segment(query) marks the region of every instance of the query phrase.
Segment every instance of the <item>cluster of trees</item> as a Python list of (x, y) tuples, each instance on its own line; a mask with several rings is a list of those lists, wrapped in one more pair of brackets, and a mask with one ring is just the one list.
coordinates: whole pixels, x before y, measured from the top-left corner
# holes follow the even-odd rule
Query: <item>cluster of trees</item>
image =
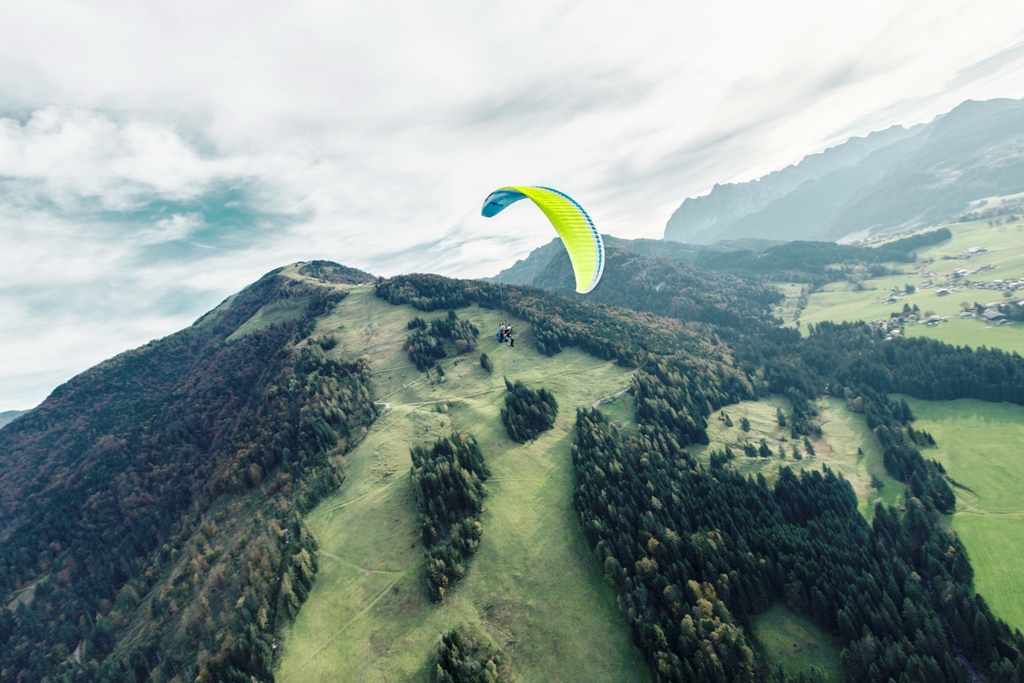
[(783, 467), (773, 489), (761, 476), (746, 479), (725, 467), (706, 472), (687, 456), (642, 433), (623, 435), (597, 410), (579, 410), (573, 459), (576, 481), (574, 501), (585, 534), (620, 596), (620, 604), (636, 639), (662, 681), (751, 681), (774, 675), (758, 657), (739, 623), (780, 600), (841, 640), (843, 673), (849, 681), (969, 681), (980, 671), (992, 681), (1017, 681), (1024, 670), (1024, 640), (993, 616), (982, 599), (973, 593), (971, 568), (960, 541), (940, 523), (940, 513), (911, 497), (906, 514), (879, 505), (871, 527), (858, 512), (856, 496), (847, 482), (830, 471), (796, 474)]
[(422, 521), (421, 537), (426, 548), (425, 557), (427, 580), (431, 598), (436, 601), (443, 600), (457, 581), (465, 576), (467, 559), (477, 550), (483, 527), (478, 520), (486, 490), (484, 483), (490, 474), (475, 438), (465, 434), (456, 434), (450, 437), (439, 439), (430, 448), (418, 446), (412, 449), (412, 477)]
[(469, 320), (459, 318), (454, 309), (449, 309), (446, 317), (434, 319), (428, 325), (422, 318), (414, 317), (408, 324), (409, 329), (415, 330), (407, 338), (405, 345), (412, 361), (420, 371), (427, 371), (435, 365), (437, 360), (445, 358), (452, 353), (460, 354), (472, 351), (480, 330)]
[(645, 433), (652, 438), (670, 438), (674, 443), (673, 450), (692, 444), (708, 444), (707, 419), (713, 411), (723, 406), (756, 397), (752, 387), (743, 373), (720, 362), (688, 356), (653, 357), (633, 375), (631, 386), (637, 402), (637, 419)]
[(437, 648), (434, 676), (434, 683), (503, 683), (509, 679), (508, 668), (503, 662), (500, 653), (493, 652), (490, 648), (482, 646), (475, 640), (465, 638), (454, 628), (442, 636)]
[(505, 377), (505, 383), (507, 390), (504, 407), (500, 411), (501, 419), (510, 438), (519, 444), (534, 439), (541, 433), (553, 427), (558, 411), (558, 405), (554, 396), (543, 387), (536, 391), (530, 389), (517, 379), (513, 384)]
[[(315, 316), (342, 297), (273, 272), (184, 331), (102, 363), (58, 388), (41, 406), (0, 434), (0, 504), (7, 535), (0, 544), (0, 595), (34, 585), (34, 599), (12, 611), (0, 610), (0, 680), (121, 681), (147, 678), (271, 681), (274, 628), (298, 610), (316, 573), (315, 544), (300, 516), (344, 479), (337, 456), (356, 443), (377, 415), (368, 392), (369, 369), (363, 362), (346, 363), (327, 359), (318, 345), (298, 344), (315, 326)], [(283, 300), (306, 301), (304, 316), (227, 339), (262, 307)]]

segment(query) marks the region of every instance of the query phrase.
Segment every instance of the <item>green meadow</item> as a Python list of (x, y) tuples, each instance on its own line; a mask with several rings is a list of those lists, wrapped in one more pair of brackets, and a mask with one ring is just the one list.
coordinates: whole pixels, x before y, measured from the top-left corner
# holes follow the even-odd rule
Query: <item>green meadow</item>
[(778, 604), (753, 619), (752, 623), (754, 635), (772, 666), (782, 666), (789, 675), (794, 676), (801, 674), (810, 675), (817, 672), (826, 683), (838, 683), (843, 680), (841, 670), (840, 649), (834, 639), (821, 631), (811, 622)]
[(1024, 476), (1024, 407), (965, 399), (945, 402), (929, 402), (906, 397), (918, 419), (914, 427), (928, 431), (935, 437), (937, 448), (924, 449), (923, 454), (942, 463), (950, 477), (956, 481), (957, 510), (952, 519), (952, 525), (966, 547), (975, 571), (975, 588), (988, 601), (994, 612), (1013, 627), (1024, 630)]
[[(962, 304), (1017, 301), (1024, 297), (1023, 290), (1006, 299), (1001, 291), (985, 290), (967, 287), (942, 297), (935, 293), (949, 274), (958, 269), (974, 270), (982, 265), (994, 265), (997, 269), (966, 276), (968, 280), (992, 280), (1024, 277), (1024, 221), (1018, 220), (1007, 225), (991, 226), (985, 220), (946, 226), (954, 233), (951, 240), (916, 251), (920, 262), (932, 260), (921, 268), (939, 275), (922, 277), (914, 264), (891, 263), (886, 265), (903, 270), (902, 274), (862, 280), (864, 291), (857, 291), (855, 284), (846, 281), (830, 283), (811, 295), (799, 319), (804, 330), (808, 324), (824, 321), (872, 321), (902, 310), (904, 303), (918, 306), (921, 312), (950, 317), (949, 322), (934, 326), (906, 324), (906, 336), (928, 336), (954, 345), (975, 347), (985, 346), (1024, 353), (1024, 324), (1015, 323), (994, 328), (977, 319), (958, 319)], [(921, 289), (893, 304), (883, 303), (894, 289), (903, 289), (906, 284), (918, 285), (929, 279), (936, 285), (931, 289)], [(800, 288), (788, 285), (783, 289), (787, 300), (778, 308), (787, 324), (791, 324), (792, 316), (784, 314), (794, 306)], [(966, 258), (963, 252), (972, 247), (989, 249), (988, 253)]]
[[(439, 634), (453, 627), (501, 649), (516, 681), (651, 681), (608, 586), (581, 533), (572, 505), (571, 435), (577, 406), (589, 405), (628, 386), (630, 371), (570, 349), (550, 359), (534, 352), (528, 327), (521, 324), (515, 350), (498, 346), (492, 335), (501, 314), (475, 307), (458, 311), (481, 329), (478, 351), (444, 361), (445, 381), (416, 372), (402, 348), (408, 320), (417, 315), (429, 319), (445, 312), (426, 314), (405, 306), (395, 307), (374, 297), (370, 287), (351, 287), (351, 293), (330, 316), (321, 319), (314, 336), (332, 334), (340, 343), (330, 352), (345, 359), (368, 355), (374, 369), (374, 397), (387, 408), (358, 446), (345, 456), (349, 475), (341, 488), (306, 518), (320, 542), (319, 576), (296, 621), (286, 628), (277, 674), (278, 681), (428, 681)], [(492, 473), (482, 518), (484, 536), (465, 577), (442, 604), (427, 601), (418, 519), (409, 474), (411, 445), (428, 443), (455, 430), (476, 435)], [(550, 389), (562, 408), (554, 428), (530, 443), (517, 445), (508, 439), (498, 415), (505, 393), (503, 375)], [(479, 350), (488, 353), (495, 366), (490, 376), (479, 365)]]

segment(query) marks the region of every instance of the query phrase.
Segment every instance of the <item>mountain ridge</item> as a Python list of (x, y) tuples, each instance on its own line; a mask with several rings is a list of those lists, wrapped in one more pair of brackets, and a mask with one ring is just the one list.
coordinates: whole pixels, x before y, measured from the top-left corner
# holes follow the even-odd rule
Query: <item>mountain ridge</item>
[[(887, 137), (853, 138), (822, 153), (831, 152), (830, 163), (820, 162), (799, 173), (806, 163), (820, 155), (810, 155), (797, 164), (752, 181), (715, 186), (708, 195), (685, 199), (667, 223), (663, 239), (701, 243), (756, 235), (779, 239), (854, 240), (937, 224), (957, 218), (972, 201), (986, 197), (1013, 194), (1024, 190), (1024, 100), (995, 99), (983, 101), (968, 100), (928, 123), (897, 131), (886, 129)], [(838, 154), (848, 146), (854, 144), (864, 154)], [(861, 140), (877, 143), (870, 151)]]

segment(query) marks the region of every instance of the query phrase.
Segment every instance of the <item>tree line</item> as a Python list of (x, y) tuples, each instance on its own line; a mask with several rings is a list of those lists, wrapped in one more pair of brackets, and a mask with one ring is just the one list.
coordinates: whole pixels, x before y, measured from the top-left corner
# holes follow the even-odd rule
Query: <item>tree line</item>
[(437, 361), (452, 355), (472, 351), (479, 335), (479, 330), (471, 321), (457, 317), (455, 309), (449, 309), (446, 317), (434, 319), (428, 324), (421, 318), (415, 317), (409, 321), (408, 326), (413, 332), (406, 339), (405, 348), (418, 370), (424, 372), (433, 367)]

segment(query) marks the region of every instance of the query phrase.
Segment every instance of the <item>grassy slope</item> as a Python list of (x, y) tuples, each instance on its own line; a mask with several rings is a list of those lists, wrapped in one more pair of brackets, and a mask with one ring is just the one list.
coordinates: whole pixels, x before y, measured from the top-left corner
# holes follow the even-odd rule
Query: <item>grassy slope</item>
[(815, 625), (806, 619), (791, 612), (781, 605), (777, 604), (753, 620), (754, 634), (766, 653), (769, 661), (776, 666), (782, 666), (790, 675), (811, 674), (814, 667), (825, 674), (823, 680), (830, 683), (838, 683), (842, 680), (840, 656), (840, 649), (832, 638), (818, 629)]
[[(872, 289), (859, 292), (848, 282), (832, 283), (810, 296), (808, 305), (801, 315), (802, 325), (828, 320), (838, 321), (873, 320), (887, 317), (890, 312), (902, 310), (903, 302), (916, 303), (923, 312), (929, 311), (950, 317), (950, 322), (932, 327), (908, 323), (906, 330), (907, 336), (929, 336), (954, 345), (977, 347), (983, 345), (1024, 354), (1024, 325), (1018, 323), (992, 328), (977, 319), (958, 319), (961, 302), (986, 304), (991, 301), (1009, 301), (1024, 298), (1024, 292), (1017, 292), (1012, 299), (1003, 299), (1002, 292), (969, 288), (960, 290), (944, 297), (937, 297), (935, 289), (921, 290), (895, 304), (882, 303), (894, 288), (902, 289), (906, 283), (917, 285), (929, 278), (938, 284), (948, 274), (959, 268), (973, 270), (984, 264), (998, 265), (998, 269), (970, 275), (967, 279), (988, 281), (1024, 276), (1024, 222), (1018, 221), (1009, 225), (988, 227), (987, 220), (948, 226), (954, 233), (952, 240), (917, 251), (919, 259), (936, 259), (926, 269), (938, 273), (940, 277), (921, 278), (911, 264), (888, 264), (903, 270), (905, 274), (865, 280), (864, 285)], [(971, 247), (989, 248), (989, 253), (967, 259), (943, 260), (943, 256), (958, 256)], [(786, 316), (785, 320), (788, 324), (792, 317)]]
[(957, 488), (957, 512), (953, 518), (953, 526), (968, 550), (975, 572), (976, 590), (983, 595), (997, 614), (1013, 627), (1024, 630), (1024, 494), (1024, 460), (1021, 456), (1021, 445), (1024, 441), (1024, 407), (965, 399), (946, 402), (921, 401), (907, 397), (918, 419), (914, 426), (929, 431), (936, 439), (939, 448), (924, 450), (925, 456), (942, 462), (950, 476), (969, 490)]
[[(570, 448), (574, 409), (628, 385), (628, 371), (572, 350), (549, 359), (534, 352), (527, 326), (522, 325), (515, 350), (497, 346), (490, 334), (499, 322), (497, 312), (473, 308), (459, 312), (481, 327), (480, 349), (491, 355), (496, 371), (488, 377), (479, 366), (477, 353), (444, 362), (448, 380), (434, 385), (410, 367), (401, 346), (407, 321), (415, 315), (430, 318), (444, 313), (423, 314), (407, 307), (393, 307), (373, 297), (370, 288), (355, 288), (334, 314), (321, 321), (316, 334), (335, 334), (341, 343), (331, 352), (347, 358), (367, 353), (375, 369), (375, 395), (393, 408), (372, 427), (365, 440), (347, 456), (350, 474), (342, 488), (307, 517), (321, 544), (319, 577), (295, 624), (288, 628), (278, 681), (358, 680), (363, 681), (426, 680), (438, 634), (455, 625), (478, 631), (504, 649), (518, 681), (640, 681), (650, 679), (616, 606), (615, 599), (582, 536), (572, 509)], [(409, 447), (454, 430), (476, 434), (492, 472), (483, 518), (484, 537), (466, 577), (440, 607), (427, 602), (416, 513), (409, 477)], [(503, 375), (539, 383), (553, 391), (562, 408), (555, 428), (531, 444), (517, 445), (509, 441), (497, 415), (504, 395)], [(436, 412), (437, 400), (448, 406), (447, 412)]]

